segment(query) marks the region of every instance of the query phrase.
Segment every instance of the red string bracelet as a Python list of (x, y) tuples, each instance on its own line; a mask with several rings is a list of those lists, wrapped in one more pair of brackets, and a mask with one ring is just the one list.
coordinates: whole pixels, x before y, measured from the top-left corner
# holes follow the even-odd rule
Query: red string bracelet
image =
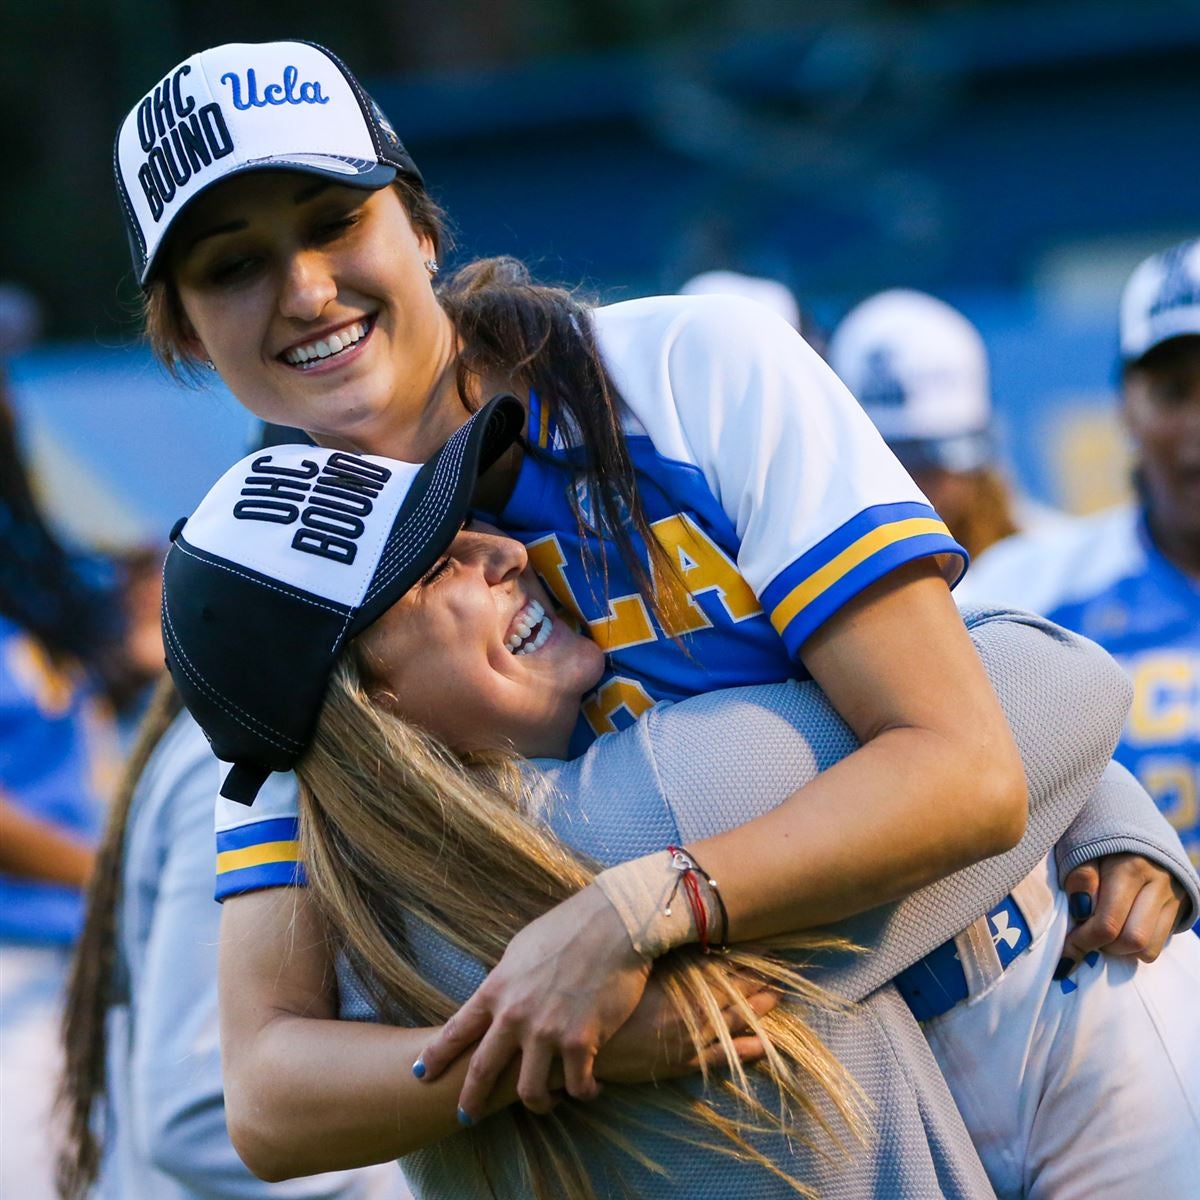
[(682, 886), (697, 929), (701, 952), (707, 955), (710, 951), (708, 928), (710, 917), (701, 892), (699, 879), (702, 877), (716, 899), (722, 925), (720, 947), (725, 948), (728, 932), (728, 919), (724, 904), (715, 883), (688, 852), (674, 845), (670, 845), (666, 848), (671, 855), (670, 867), (679, 873), (667, 901), (666, 913), (670, 916), (670, 905), (678, 889)]

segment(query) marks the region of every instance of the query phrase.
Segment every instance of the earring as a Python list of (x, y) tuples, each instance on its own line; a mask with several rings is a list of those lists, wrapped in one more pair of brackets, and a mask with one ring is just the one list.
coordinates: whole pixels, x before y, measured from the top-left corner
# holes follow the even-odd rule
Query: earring
[(439, 271), (439, 265), (436, 259), (431, 258), (425, 261), (424, 265), (431, 278), (437, 275)]
[(215, 363), (210, 359), (206, 359), (205, 364), (208, 369), (212, 371), (216, 371)]

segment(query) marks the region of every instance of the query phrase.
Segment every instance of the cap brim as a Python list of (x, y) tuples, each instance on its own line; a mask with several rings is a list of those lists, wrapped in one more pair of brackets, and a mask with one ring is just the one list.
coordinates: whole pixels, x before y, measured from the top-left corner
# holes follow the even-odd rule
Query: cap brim
[(1186, 328), (1176, 332), (1169, 332), (1157, 338), (1135, 354), (1123, 355), (1120, 361), (1121, 368), (1126, 369), (1137, 366), (1165, 346), (1182, 341), (1200, 341), (1200, 328)]
[(346, 641), (368, 627), (405, 594), (444, 554), (468, 516), (478, 476), (489, 468), (514, 442), (524, 427), (524, 407), (511, 395), (496, 396), (471, 417), (421, 469), (395, 519), (372, 580), (347, 630)]
[(389, 164), (340, 156), (299, 153), (249, 161), (229, 170), (198, 189), (171, 216), (152, 254), (147, 260), (138, 282), (144, 286), (151, 278), (172, 230), (182, 215), (202, 196), (212, 189), (236, 177), (257, 172), (289, 172), (323, 178), (339, 185), (367, 190), (378, 190), (391, 184), (397, 176), (398, 168)]
[(977, 470), (990, 464), (995, 458), (995, 445), (990, 431), (984, 430), (945, 438), (889, 439), (888, 446), (908, 472), (936, 470), (960, 473)]

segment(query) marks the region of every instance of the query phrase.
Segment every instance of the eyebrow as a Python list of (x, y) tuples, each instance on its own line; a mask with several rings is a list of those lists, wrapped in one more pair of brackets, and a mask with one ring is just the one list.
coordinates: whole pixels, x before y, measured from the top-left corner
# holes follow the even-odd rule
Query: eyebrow
[[(203, 230), (190, 240), (184, 254), (190, 254), (201, 242), (210, 238), (240, 231), (248, 227), (247, 220), (234, 220), (229, 222)], [(307, 203), (332, 186), (330, 180), (319, 179), (293, 194), (293, 204), (297, 206)]]

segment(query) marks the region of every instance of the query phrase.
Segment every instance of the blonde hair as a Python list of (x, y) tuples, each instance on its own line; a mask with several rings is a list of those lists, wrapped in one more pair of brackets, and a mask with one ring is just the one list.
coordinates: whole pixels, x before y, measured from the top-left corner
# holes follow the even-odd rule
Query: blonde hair
[[(493, 754), (464, 761), (421, 730), (371, 702), (352, 652), (344, 656), (333, 677), (312, 745), (300, 763), (301, 841), (312, 894), (385, 1021), (409, 1025), (440, 1025), (459, 1007), (423, 970), (405, 931), (413, 917), (489, 969), (498, 961), (515, 932), (590, 882), (597, 869), (552, 835), (513, 757)], [(704, 1081), (736, 1100), (735, 1116), (676, 1087), (609, 1087), (601, 1108), (567, 1102), (547, 1117), (535, 1117), (516, 1104), (469, 1134), (482, 1161), (485, 1149), (509, 1156), (525, 1194), (540, 1200), (593, 1200), (595, 1193), (574, 1143), (583, 1132), (655, 1169), (627, 1136), (649, 1109), (667, 1110), (682, 1120), (681, 1140), (758, 1164), (805, 1196), (812, 1193), (781, 1164), (770, 1160), (748, 1140), (752, 1134), (781, 1133), (825, 1154), (814, 1142), (814, 1124), (841, 1153), (868, 1131), (863, 1093), (805, 1020), (804, 1011), (848, 1009), (801, 974), (790, 954), (846, 943), (815, 935), (797, 935), (707, 958), (689, 947), (674, 952), (657, 968), (669, 1000), (682, 1017), (698, 1051), (717, 1031), (728, 1061), (728, 1075)], [(766, 1058), (752, 1073), (770, 1083), (771, 1101), (765, 1102), (737, 1057), (719, 1010), (732, 1003), (740, 1009), (747, 1026), (765, 1042)], [(746, 968), (786, 994), (788, 1001), (760, 1019), (728, 980), (729, 968)]]

